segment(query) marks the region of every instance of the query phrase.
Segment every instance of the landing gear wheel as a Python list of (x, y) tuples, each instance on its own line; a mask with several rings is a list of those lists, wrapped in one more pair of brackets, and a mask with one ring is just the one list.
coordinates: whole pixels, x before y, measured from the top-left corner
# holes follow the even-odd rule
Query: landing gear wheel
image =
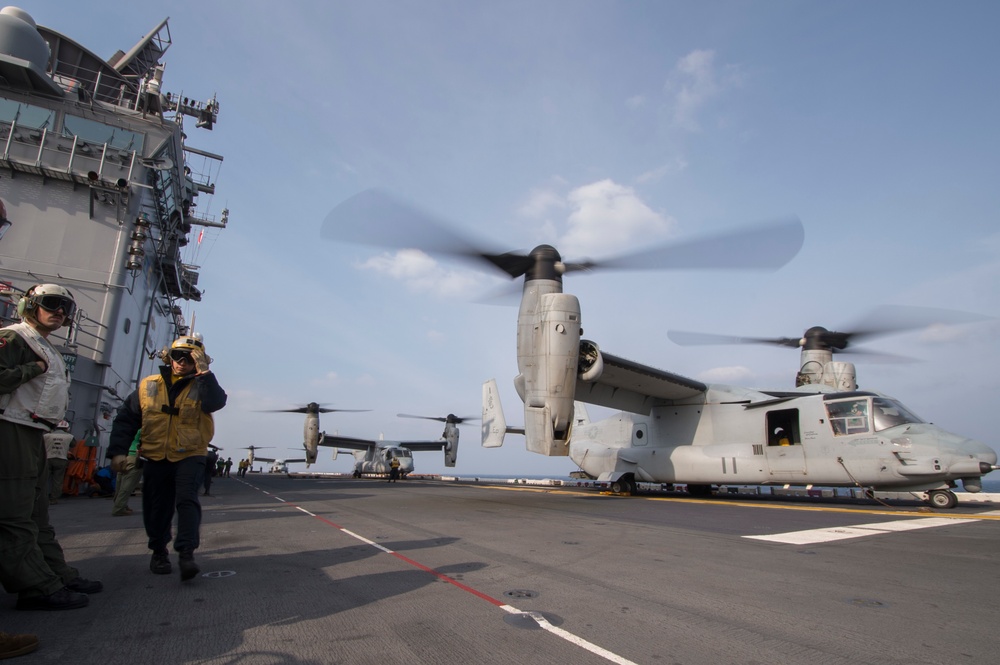
[(610, 488), (611, 492), (618, 494), (623, 494), (630, 495), (635, 493), (635, 485), (629, 478), (622, 478), (611, 483)]
[(940, 509), (953, 509), (958, 503), (956, 495), (949, 490), (935, 490), (927, 493), (929, 503), (934, 507)]

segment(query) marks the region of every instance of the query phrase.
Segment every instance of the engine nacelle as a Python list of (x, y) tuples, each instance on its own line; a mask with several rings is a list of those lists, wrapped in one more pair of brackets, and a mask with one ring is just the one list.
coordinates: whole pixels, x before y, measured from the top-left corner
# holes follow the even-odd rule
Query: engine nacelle
[(459, 428), (454, 423), (446, 423), (444, 431), (442, 435), (446, 442), (444, 449), (444, 462), (446, 467), (455, 467), (457, 460), (457, 453), (459, 441)]
[(519, 318), (518, 343), (518, 362), (521, 373), (515, 380), (515, 386), (525, 405), (525, 436), (528, 450), (548, 456), (568, 456), (568, 444), (573, 417), (573, 408), (580, 350), (581, 319), (579, 301), (574, 295), (561, 293), (547, 293), (538, 297), (536, 310), (522, 313)]
[(307, 467), (316, 462), (318, 453), (318, 444), (323, 436), (319, 431), (319, 425), (318, 418), (307, 416), (304, 427), (303, 438)]

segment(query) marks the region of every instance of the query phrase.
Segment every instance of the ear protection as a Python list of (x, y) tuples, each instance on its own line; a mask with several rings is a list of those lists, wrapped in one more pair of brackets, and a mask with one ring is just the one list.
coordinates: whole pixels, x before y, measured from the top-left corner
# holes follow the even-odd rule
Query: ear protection
[(53, 284), (35, 284), (27, 289), (19, 300), (16, 306), (16, 311), (19, 318), (24, 319), (26, 315), (36, 311), (39, 306), (39, 301), (48, 296), (56, 296), (73, 301), (73, 307), (69, 309), (63, 308), (67, 315), (62, 325), (64, 328), (72, 323), (72, 315), (75, 308), (75, 302), (71, 293), (63, 287)]
[(36, 310), (37, 304), (32, 297), (34, 290), (40, 285), (36, 284), (27, 289), (17, 303), (16, 309), (18, 317), (23, 319), (26, 313)]

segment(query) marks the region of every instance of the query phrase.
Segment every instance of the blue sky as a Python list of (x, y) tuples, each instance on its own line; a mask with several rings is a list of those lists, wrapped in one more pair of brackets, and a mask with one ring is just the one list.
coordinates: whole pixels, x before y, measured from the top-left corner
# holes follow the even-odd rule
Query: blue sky
[[(204, 301), (185, 308), (204, 338), (230, 402), (217, 419), (217, 442), (237, 459), (244, 445), (276, 446), (276, 456), (292, 456), (301, 436), (301, 416), (258, 412), (316, 401), (372, 413), (324, 415), (323, 429), (367, 438), (437, 438), (440, 423), (398, 419), (395, 413), (477, 415), (482, 381), (497, 377), (510, 422), (521, 422), (514, 390), (516, 309), (471, 302), (502, 283), (494, 276), (411, 252), (385, 252), (320, 240), (320, 226), (332, 207), (359, 191), (378, 186), (508, 250), (554, 243), (566, 258), (593, 257), (792, 214), (801, 217), (807, 234), (802, 253), (776, 273), (696, 272), (607, 273), (566, 278), (566, 290), (581, 297), (585, 334), (611, 353), (704, 380), (773, 388), (793, 386), (798, 351), (765, 347), (678, 347), (665, 337), (670, 328), (765, 337), (796, 336), (814, 324), (841, 329), (882, 303), (953, 308), (996, 317), (1000, 312), (1000, 131), (1000, 90), (996, 84), (1000, 6), (994, 2), (616, 2), (608, 0), (473, 2), (259, 2), (83, 3), (62, 1), (22, 5), (35, 19), (105, 57), (129, 47), (168, 15), (173, 43), (165, 58), (164, 90), (204, 99), (216, 93), (222, 110), (213, 133), (188, 127), (189, 145), (224, 155), (215, 197), (199, 197), (199, 212), (217, 215), (228, 206), (230, 228), (209, 233), (188, 259), (200, 266)], [(894, 395), (927, 420), (998, 447), (993, 411), (1000, 392), (997, 321), (893, 336), (867, 346), (922, 359), (898, 366), (858, 363), (859, 385)], [(457, 473), (565, 474), (573, 463), (531, 455), (515, 435), (500, 450), (482, 450), (476, 424), (464, 428)], [(423, 453), (416, 460), (418, 471), (444, 471), (439, 454)], [(350, 462), (321, 456), (320, 470), (348, 470)]]

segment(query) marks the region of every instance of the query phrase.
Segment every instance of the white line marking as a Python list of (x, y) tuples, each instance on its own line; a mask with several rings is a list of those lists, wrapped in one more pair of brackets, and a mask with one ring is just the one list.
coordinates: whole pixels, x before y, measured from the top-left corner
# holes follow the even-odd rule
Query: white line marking
[(834, 541), (888, 533), (928, 528), (980, 521), (975, 519), (928, 518), (916, 519), (838, 527), (814, 529), (776, 534), (764, 536), (743, 536), (743, 538), (799, 545)]
[(345, 528), (339, 529), (344, 533), (378, 549), (386, 553), (393, 554), (395, 553), (393, 551), (375, 542), (368, 539)]
[(563, 629), (557, 627), (548, 622), (541, 613), (532, 611), (525, 612), (509, 605), (502, 605), (501, 609), (511, 614), (515, 614), (529, 617), (537, 623), (539, 627), (575, 645), (618, 665), (637, 665), (636, 663), (585, 640)]
[[(563, 629), (556, 627), (546, 620), (543, 615), (537, 612), (523, 612), (509, 605), (500, 605), (501, 609), (509, 613), (527, 616), (536, 622), (539, 627), (570, 643), (618, 665), (638, 665), (638, 664), (583, 639)], [(395, 552), (373, 541), (343, 527), (339, 527), (334, 525), (339, 531), (375, 548), (385, 553), (395, 555)], [(316, 515), (301, 507), (291, 504), (298, 510), (316, 518)], [(471, 590), (481, 597), (489, 600), (489, 597)], [(275, 496), (280, 501), (285, 501)]]

